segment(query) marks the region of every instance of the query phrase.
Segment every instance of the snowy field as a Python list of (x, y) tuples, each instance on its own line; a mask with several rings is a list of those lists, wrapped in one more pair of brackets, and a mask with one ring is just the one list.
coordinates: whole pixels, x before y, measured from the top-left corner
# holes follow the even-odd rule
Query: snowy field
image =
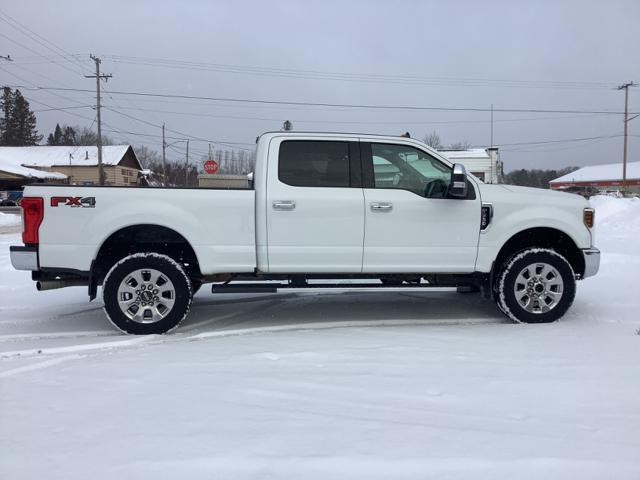
[(212, 297), (204, 288), (196, 297), (190, 318), (174, 335), (127, 338), (115, 331), (105, 319), (100, 302), (87, 303), (86, 287), (37, 293), (28, 273), (14, 271), (9, 264), (8, 245), (21, 243), (14, 219), (0, 217), (0, 391), (0, 479), (359, 479), (640, 479), (640, 287), (640, 201), (596, 197), (597, 245), (603, 252), (600, 275), (579, 283), (575, 305), (559, 323), (544, 325), (512, 325), (486, 299), (452, 292), (314, 292)]

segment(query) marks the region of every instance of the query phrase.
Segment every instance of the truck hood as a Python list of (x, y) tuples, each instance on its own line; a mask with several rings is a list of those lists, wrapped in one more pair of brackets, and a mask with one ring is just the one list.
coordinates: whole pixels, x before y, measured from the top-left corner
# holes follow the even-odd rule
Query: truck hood
[(499, 202), (507, 199), (511, 202), (527, 204), (532, 203), (542, 203), (565, 207), (581, 209), (588, 206), (587, 200), (576, 194), (574, 194), (546, 189), (508, 185), (479, 184), (480, 195), (483, 202)]

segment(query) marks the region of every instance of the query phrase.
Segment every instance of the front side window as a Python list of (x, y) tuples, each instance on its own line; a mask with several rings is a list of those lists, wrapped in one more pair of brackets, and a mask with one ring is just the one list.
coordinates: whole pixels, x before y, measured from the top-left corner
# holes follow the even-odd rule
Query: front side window
[(278, 177), (280, 181), (291, 186), (306, 187), (350, 187), (349, 142), (292, 140), (282, 142), (279, 149)]
[(391, 188), (408, 190), (418, 195), (428, 198), (446, 198), (450, 182), (451, 168), (425, 153), (410, 146), (372, 143), (371, 147), (374, 183), (375, 188)]

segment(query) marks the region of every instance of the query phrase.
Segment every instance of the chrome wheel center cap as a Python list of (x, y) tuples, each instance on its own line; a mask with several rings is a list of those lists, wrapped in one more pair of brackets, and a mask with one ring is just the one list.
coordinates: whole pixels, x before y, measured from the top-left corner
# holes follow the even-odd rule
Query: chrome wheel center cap
[(140, 293), (140, 299), (145, 302), (151, 302), (153, 299), (153, 294), (150, 290), (146, 290)]

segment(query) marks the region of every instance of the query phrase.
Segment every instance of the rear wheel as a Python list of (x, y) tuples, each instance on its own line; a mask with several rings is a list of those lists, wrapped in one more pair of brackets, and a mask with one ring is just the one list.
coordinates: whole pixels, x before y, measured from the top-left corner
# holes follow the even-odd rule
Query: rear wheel
[(168, 256), (154, 253), (137, 253), (124, 258), (113, 266), (106, 276), (103, 285), (103, 298), (105, 311), (110, 321), (123, 332), (134, 334), (162, 334), (176, 328), (189, 312), (192, 295), (190, 282), (182, 267)]
[(536, 248), (532, 248), (521, 252), (509, 259), (498, 277), (498, 291), (497, 302), (500, 309), (514, 321), (528, 323), (547, 323), (555, 321), (564, 315), (573, 302), (576, 290), (575, 276), (572, 268), (566, 259), (553, 250)]

